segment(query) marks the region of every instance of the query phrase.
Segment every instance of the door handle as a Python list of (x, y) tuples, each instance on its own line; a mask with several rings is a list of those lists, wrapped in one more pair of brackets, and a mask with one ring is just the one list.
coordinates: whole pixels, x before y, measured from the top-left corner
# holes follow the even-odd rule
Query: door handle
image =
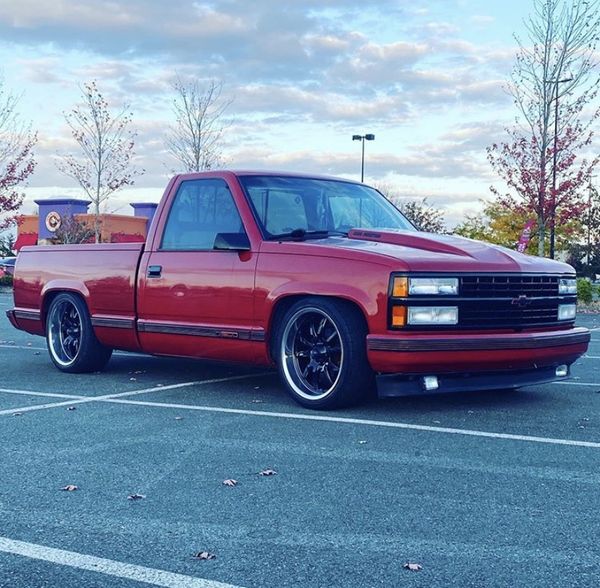
[(162, 267), (161, 265), (151, 265), (148, 268), (147, 278), (161, 277)]

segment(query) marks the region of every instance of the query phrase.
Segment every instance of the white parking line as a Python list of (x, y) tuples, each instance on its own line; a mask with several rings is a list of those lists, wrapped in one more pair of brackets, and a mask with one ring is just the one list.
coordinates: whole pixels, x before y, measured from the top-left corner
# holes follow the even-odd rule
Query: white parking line
[(46, 351), (48, 349), (45, 347), (38, 347), (30, 346), (16, 345), (0, 344), (0, 348), (9, 349), (31, 350), (38, 351), (42, 351), (42, 350)]
[(261, 411), (208, 406), (204, 406), (117, 399), (106, 400), (111, 403), (124, 404), (150, 407), (171, 408), (183, 410), (266, 417), (294, 420), (329, 422), (341, 424), (360, 425), (450, 434), (539, 443), (600, 449), (600, 442), (593, 442), (522, 435), (490, 432), (475, 430), (440, 427), (398, 422), (383, 421), (313, 414)]
[(0, 411), (0, 416), (9, 414), (29, 412), (64, 406), (95, 402), (103, 402), (130, 396), (181, 388), (198, 385), (198, 386), (225, 382), (257, 377), (266, 375), (270, 375), (271, 372), (261, 372), (253, 374), (249, 374), (182, 383), (169, 385), (159, 386), (138, 390), (99, 396), (90, 396), (44, 393), (32, 391), (9, 389), (0, 389), (0, 392), (15, 394), (37, 396), (46, 396), (70, 399), (64, 402), (50, 403), (3, 410)]
[(19, 390), (3, 388), (0, 388), (0, 393), (4, 393), (18, 395), (22, 395), (43, 397), (64, 398), (81, 399), (86, 397), (79, 395), (73, 395), (58, 393), (51, 393), (39, 392), (24, 390)]
[(112, 560), (15, 540), (0, 536), (0, 552), (12, 554), (65, 566), (82, 570), (91, 571), (107, 575), (167, 588), (236, 588), (234, 585), (180, 574)]
[[(26, 350), (43, 351), (47, 351), (47, 347), (38, 347), (31, 345), (22, 345), (4, 344), (0, 344), (0, 348), (11, 349)], [(117, 350), (113, 352), (116, 355), (123, 356), (146, 357), (153, 357), (149, 354)]]

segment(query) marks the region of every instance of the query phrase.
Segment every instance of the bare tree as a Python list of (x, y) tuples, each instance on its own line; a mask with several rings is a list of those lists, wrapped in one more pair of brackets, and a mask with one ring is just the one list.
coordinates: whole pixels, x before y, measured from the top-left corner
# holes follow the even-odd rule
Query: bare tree
[(134, 185), (134, 177), (144, 172), (133, 166), (135, 131), (131, 129), (132, 115), (127, 104), (114, 114), (105, 98), (98, 88), (96, 81), (83, 84), (82, 91), (83, 103), (76, 106), (64, 115), (73, 137), (79, 146), (81, 153), (62, 155), (57, 164), (58, 169), (75, 180), (81, 187), (92, 202), (95, 216), (94, 231), (96, 243), (100, 241), (100, 208), (114, 192), (125, 186)]
[(17, 111), (18, 97), (5, 90), (4, 82), (0, 78), (0, 216), (0, 230), (12, 225), (16, 219), (16, 213), (22, 203), (24, 195), (18, 188), (23, 185), (34, 171), (36, 163), (33, 156), (33, 149), (37, 141), (37, 134), (31, 131), (31, 127), (22, 122)]
[(375, 186), (389, 201), (393, 203), (414, 226), (420, 231), (436, 233), (445, 233), (446, 229), (443, 211), (430, 205), (427, 198), (415, 199), (411, 199), (403, 197), (394, 186), (384, 183), (380, 183)]
[[(589, 146), (591, 139), (591, 125), (598, 115), (597, 111), (590, 116), (584, 116), (584, 107), (594, 100), (597, 95), (599, 79), (595, 71), (595, 55), (600, 27), (599, 0), (534, 0), (533, 13), (525, 22), (528, 38), (525, 43), (517, 37), (519, 47), (511, 81), (508, 88), (520, 113), (515, 127), (508, 130), (509, 142), (493, 145), (488, 151), (489, 160), (497, 170), (503, 166), (508, 173), (500, 173), (510, 186), (519, 191), (518, 185), (529, 185), (520, 195), (537, 217), (539, 255), (544, 255), (546, 230), (550, 228), (552, 244), (558, 192), (557, 175), (561, 159), (573, 158), (578, 152)], [(535, 163), (526, 170), (520, 169), (518, 160), (523, 158), (506, 157), (506, 151), (514, 152), (523, 148), (530, 151), (527, 161)], [(580, 174), (581, 182), (563, 187), (573, 192), (585, 185), (589, 171)], [(515, 160), (513, 164), (505, 165), (508, 159)]]
[(174, 96), (172, 107), (175, 118), (175, 123), (171, 128), (165, 140), (167, 149), (183, 170), (187, 172), (195, 172), (212, 169), (220, 166), (223, 160), (221, 146), (225, 126), (223, 122), (223, 114), (233, 100), (222, 98), (222, 83), (212, 80), (204, 86), (197, 80), (185, 83), (180, 78), (173, 84)]

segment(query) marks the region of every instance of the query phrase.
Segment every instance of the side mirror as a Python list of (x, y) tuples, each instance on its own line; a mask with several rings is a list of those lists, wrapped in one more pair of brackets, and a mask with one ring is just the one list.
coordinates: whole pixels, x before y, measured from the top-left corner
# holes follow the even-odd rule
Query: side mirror
[(213, 249), (218, 250), (228, 250), (241, 252), (244, 251), (250, 251), (251, 247), (249, 239), (245, 232), (240, 233), (216, 233)]

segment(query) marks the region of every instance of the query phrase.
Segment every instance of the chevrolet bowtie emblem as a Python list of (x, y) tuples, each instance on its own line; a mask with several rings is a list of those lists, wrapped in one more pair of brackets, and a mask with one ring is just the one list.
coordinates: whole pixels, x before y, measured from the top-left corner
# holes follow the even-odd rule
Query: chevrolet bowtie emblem
[(511, 302), (512, 305), (515, 305), (521, 308), (530, 305), (531, 301), (526, 295), (521, 295), (516, 298), (514, 298)]

